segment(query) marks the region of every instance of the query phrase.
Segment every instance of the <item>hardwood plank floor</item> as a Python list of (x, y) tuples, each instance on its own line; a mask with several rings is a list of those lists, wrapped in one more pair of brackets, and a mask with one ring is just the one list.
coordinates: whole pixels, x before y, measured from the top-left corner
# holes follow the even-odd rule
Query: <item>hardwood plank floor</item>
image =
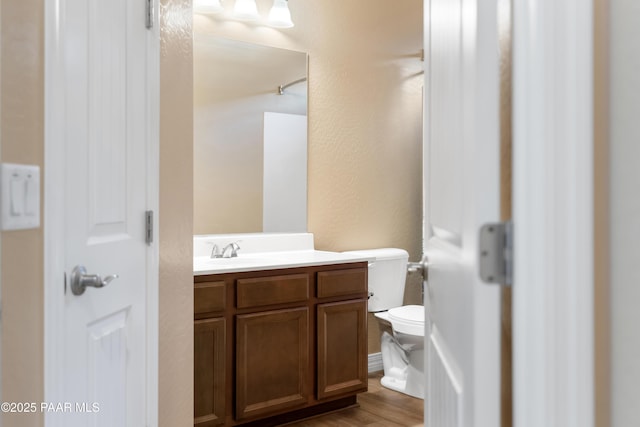
[(416, 398), (384, 388), (380, 384), (381, 372), (369, 374), (368, 387), (369, 391), (358, 395), (359, 406), (323, 415), (313, 418), (288, 424), (289, 427), (414, 427), (423, 427), (423, 413), (424, 401)]

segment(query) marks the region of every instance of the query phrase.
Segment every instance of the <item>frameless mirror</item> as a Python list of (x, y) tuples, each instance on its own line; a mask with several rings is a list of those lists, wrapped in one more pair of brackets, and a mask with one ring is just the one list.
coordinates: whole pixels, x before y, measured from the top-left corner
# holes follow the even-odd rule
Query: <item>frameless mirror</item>
[(194, 34), (194, 234), (205, 234), (260, 232), (295, 232), (306, 231), (307, 185), (307, 54), (200, 34)]

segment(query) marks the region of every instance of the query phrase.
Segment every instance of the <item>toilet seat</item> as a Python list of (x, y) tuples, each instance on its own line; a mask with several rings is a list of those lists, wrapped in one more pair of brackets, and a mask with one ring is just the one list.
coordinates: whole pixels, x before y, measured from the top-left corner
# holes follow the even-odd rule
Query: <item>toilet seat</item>
[(425, 313), (424, 306), (414, 305), (408, 305), (389, 309), (388, 312), (388, 319), (392, 325), (393, 329), (401, 333), (412, 335), (424, 336)]

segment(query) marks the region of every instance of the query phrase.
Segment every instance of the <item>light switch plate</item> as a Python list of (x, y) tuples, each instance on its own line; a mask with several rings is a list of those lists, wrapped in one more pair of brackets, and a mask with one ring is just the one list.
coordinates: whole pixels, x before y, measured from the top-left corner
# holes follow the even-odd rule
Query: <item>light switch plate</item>
[(16, 230), (36, 228), (40, 227), (40, 166), (3, 163), (0, 167), (1, 202), (0, 207), (2, 224), (2, 230)]

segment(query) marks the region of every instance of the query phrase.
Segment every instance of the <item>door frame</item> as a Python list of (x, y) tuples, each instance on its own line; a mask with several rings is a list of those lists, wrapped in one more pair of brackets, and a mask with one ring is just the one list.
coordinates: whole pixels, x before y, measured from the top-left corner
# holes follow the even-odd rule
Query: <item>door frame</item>
[[(63, 12), (66, 0), (45, 1), (44, 31), (45, 35), (44, 70), (45, 101), (44, 158), (44, 206), (43, 210), (44, 232), (44, 402), (65, 402), (62, 387), (63, 366), (64, 284), (65, 277), (64, 242), (65, 213), (64, 196), (66, 158), (64, 148), (65, 93), (64, 64), (62, 59), (65, 52), (61, 41), (65, 26)], [(158, 360), (159, 338), (159, 251), (158, 239), (159, 209), (159, 122), (160, 59), (159, 0), (153, 0), (153, 26), (149, 31), (147, 39), (147, 90), (149, 106), (147, 124), (148, 141), (147, 152), (147, 168), (149, 175), (147, 182), (147, 205), (154, 213), (153, 243), (147, 249), (146, 270), (147, 277), (146, 290), (147, 317), (146, 322), (146, 415), (147, 425), (158, 425)], [(63, 420), (52, 413), (44, 413), (45, 427), (62, 426)]]
[(593, 161), (593, 1), (573, 0), (558, 2), (551, 0), (524, 0), (513, 4), (513, 175), (514, 269), (513, 304), (514, 426), (519, 427), (550, 425), (590, 427), (594, 425), (594, 312)]

